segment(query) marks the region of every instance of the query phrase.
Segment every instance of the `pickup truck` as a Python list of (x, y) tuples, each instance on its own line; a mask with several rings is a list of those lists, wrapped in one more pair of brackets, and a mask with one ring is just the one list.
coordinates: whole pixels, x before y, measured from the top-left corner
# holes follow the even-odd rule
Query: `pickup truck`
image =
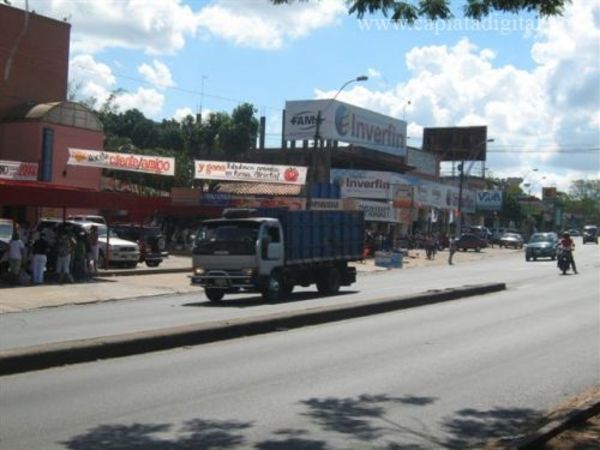
[(361, 211), (318, 211), (308, 210), (292, 211), (273, 208), (260, 210), (225, 210), (222, 218), (203, 221), (197, 233), (193, 250), (193, 268), (192, 283), (202, 286), (208, 299), (214, 302), (220, 302), (225, 294), (240, 293), (260, 293), (266, 302), (276, 302), (290, 295), (295, 285), (308, 286), (315, 283), (320, 293), (328, 295), (337, 293), (341, 286), (347, 286), (356, 281), (356, 269), (347, 264), (352, 261), (361, 260), (364, 236), (364, 217)]

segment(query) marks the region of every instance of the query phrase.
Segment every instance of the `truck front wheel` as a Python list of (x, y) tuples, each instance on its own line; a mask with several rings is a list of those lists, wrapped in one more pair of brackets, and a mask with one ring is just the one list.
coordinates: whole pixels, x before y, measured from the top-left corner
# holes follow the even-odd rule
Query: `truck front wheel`
[(339, 291), (341, 284), (341, 276), (339, 270), (336, 268), (332, 268), (327, 271), (324, 275), (317, 280), (317, 288), (320, 294), (329, 295), (335, 294)]
[(219, 302), (223, 299), (224, 295), (224, 293), (222, 290), (209, 288), (205, 290), (205, 294), (208, 299), (212, 302)]
[(262, 297), (265, 302), (275, 302), (279, 301), (282, 297), (283, 292), (283, 288), (281, 280), (278, 274), (272, 274), (267, 281), (262, 291)]

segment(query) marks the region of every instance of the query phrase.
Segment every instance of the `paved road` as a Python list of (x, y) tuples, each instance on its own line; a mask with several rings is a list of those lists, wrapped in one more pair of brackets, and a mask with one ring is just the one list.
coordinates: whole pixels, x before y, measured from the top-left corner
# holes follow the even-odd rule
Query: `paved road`
[[(538, 284), (540, 277), (548, 276), (565, 281), (576, 287), (585, 286), (598, 292), (599, 281), (600, 253), (597, 246), (579, 247), (577, 257), (581, 275), (560, 277), (553, 261), (525, 262), (521, 251), (505, 251), (494, 253), (497, 257), (466, 261), (474, 256), (457, 255), (458, 265), (448, 266), (441, 257), (435, 265), (414, 270), (397, 270), (361, 276), (356, 284), (343, 290), (341, 295), (324, 298), (316, 295), (314, 288), (298, 289), (290, 301), (275, 305), (264, 305), (258, 296), (231, 296), (221, 307), (210, 304), (196, 287), (194, 293), (179, 295), (165, 295), (147, 298), (80, 306), (72, 306), (0, 315), (0, 350), (15, 348), (44, 343), (112, 335), (122, 333), (156, 329), (173, 326), (238, 318), (245, 318), (269, 313), (311, 308), (326, 304), (339, 304), (389, 296), (398, 295), (486, 282), (505, 282), (511, 291)], [(165, 277), (189, 284), (185, 274), (172, 274), (132, 277), (125, 288), (127, 292), (136, 293), (135, 287), (145, 283), (145, 279), (156, 281), (156, 277)]]
[[(500, 293), (365, 318), (207, 345), (60, 368), (2, 378), (2, 447), (14, 450), (35, 448), (102, 449), (282, 449), (480, 448), (487, 439), (518, 432), (520, 427), (536, 420), (545, 409), (598, 383), (599, 360), (598, 273), (596, 260), (580, 258), (582, 276), (559, 276), (551, 263), (521, 264), (521, 259), (461, 268), (467, 279), (498, 269), (513, 281), (511, 289)], [(402, 288), (406, 272), (365, 277), (366, 286), (389, 291)], [(191, 305), (191, 314), (249, 311), (262, 306), (209, 308)], [(431, 283), (447, 281), (457, 274), (442, 268), (428, 272)]]

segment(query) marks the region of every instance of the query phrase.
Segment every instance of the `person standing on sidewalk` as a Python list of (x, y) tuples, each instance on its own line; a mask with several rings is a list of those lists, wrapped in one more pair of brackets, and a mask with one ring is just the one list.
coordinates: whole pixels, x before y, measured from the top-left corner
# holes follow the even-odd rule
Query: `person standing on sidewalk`
[(33, 284), (42, 284), (44, 280), (44, 272), (46, 265), (47, 259), (47, 255), (49, 251), (49, 245), (47, 241), (44, 233), (41, 233), (37, 240), (33, 244), (32, 249), (33, 259), (32, 263), (33, 269)]
[(66, 276), (68, 282), (73, 282), (73, 279), (70, 273), (70, 267), (73, 250), (73, 243), (70, 234), (67, 230), (62, 230), (58, 236), (56, 249), (57, 253), (57, 261), (56, 270), (59, 276), (59, 283), (62, 284)]
[(25, 254), (25, 246), (18, 233), (14, 231), (11, 240), (9, 243), (9, 250), (8, 255), (11, 281), (14, 285), (18, 283), (20, 273)]
[(89, 242), (91, 251), (91, 263), (92, 267), (90, 269), (90, 273), (96, 275), (98, 268), (99, 252), (99, 248), (98, 231), (97, 226), (92, 226), (90, 230), (89, 238)]
[(449, 265), (453, 265), (453, 257), (457, 249), (456, 238), (450, 236), (449, 241), (449, 256), (448, 263)]

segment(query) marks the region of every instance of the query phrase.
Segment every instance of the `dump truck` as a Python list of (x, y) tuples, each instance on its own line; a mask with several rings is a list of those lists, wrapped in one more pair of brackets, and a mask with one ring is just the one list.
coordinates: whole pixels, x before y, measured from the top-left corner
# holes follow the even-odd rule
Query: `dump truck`
[(275, 302), (289, 296), (296, 285), (305, 287), (315, 284), (319, 293), (329, 295), (337, 293), (341, 286), (348, 286), (356, 281), (356, 269), (347, 263), (363, 259), (364, 217), (362, 211), (335, 211), (266, 209), (229, 209), (224, 211), (222, 218), (205, 220), (197, 231), (193, 249), (193, 266), (192, 283), (202, 286), (208, 299), (213, 302), (220, 302), (226, 294), (243, 293), (260, 293), (266, 302)]

